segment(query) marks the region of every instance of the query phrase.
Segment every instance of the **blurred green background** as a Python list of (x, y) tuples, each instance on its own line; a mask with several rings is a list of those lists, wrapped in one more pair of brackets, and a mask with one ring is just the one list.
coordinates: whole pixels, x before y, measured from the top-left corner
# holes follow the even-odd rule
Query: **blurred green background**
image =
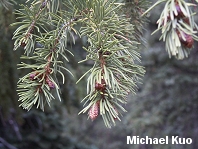
[[(17, 64), (21, 62), (19, 58), (24, 50), (13, 51), (13, 45), (12, 34), (15, 29), (8, 25), (16, 21), (12, 8), (8, 10), (0, 5), (0, 149), (197, 149), (198, 147), (198, 42), (195, 42), (194, 48), (189, 57), (183, 60), (170, 59), (164, 48), (164, 43), (158, 40), (160, 34), (150, 35), (157, 27), (156, 22), (163, 7), (159, 6), (150, 13), (149, 22), (145, 27), (144, 36), (147, 41), (146, 45), (141, 47), (142, 61), (142, 65), (145, 66), (146, 73), (140, 86), (136, 96), (129, 95), (128, 103), (125, 107), (128, 112), (123, 114), (122, 121), (117, 123), (116, 127), (109, 129), (106, 128), (101, 117), (92, 122), (88, 120), (86, 114), (78, 116), (78, 112), (82, 109), (82, 103), (79, 103), (86, 94), (86, 81), (84, 80), (80, 83), (76, 85), (75, 83), (80, 76), (90, 67), (90, 63), (78, 64), (78, 61), (83, 59), (86, 53), (82, 50), (83, 40), (77, 38), (76, 45), (72, 45), (72, 50), (75, 56), (70, 58), (69, 68), (71, 69), (75, 76), (73, 79), (69, 74), (65, 74), (67, 79), (65, 84), (61, 84), (62, 90), (62, 102), (54, 100), (51, 108), (46, 107), (44, 112), (34, 108), (30, 112), (25, 111), (18, 107), (19, 104), (16, 89), (18, 78), (22, 76), (25, 72), (17, 69)], [(176, 136), (188, 138), (192, 138), (193, 143), (189, 145), (127, 145), (126, 136), (138, 136), (143, 137), (147, 136), (151, 137), (162, 138), (166, 136)], [(198, 24), (198, 15), (196, 15), (196, 21)], [(198, 7), (193, 10), (198, 12)], [(18, 9), (17, 4), (14, 9)]]

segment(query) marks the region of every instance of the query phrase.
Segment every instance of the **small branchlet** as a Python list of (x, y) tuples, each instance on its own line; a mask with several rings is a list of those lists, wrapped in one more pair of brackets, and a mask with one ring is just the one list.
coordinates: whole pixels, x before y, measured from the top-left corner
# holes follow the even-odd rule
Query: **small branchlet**
[[(20, 46), (24, 48), (27, 55), (31, 54), (33, 52), (35, 43), (35, 36), (33, 32), (34, 32), (35, 28), (37, 28), (37, 32), (40, 33), (39, 26), (40, 26), (42, 22), (40, 21), (42, 17), (40, 16), (43, 15), (43, 11), (44, 11), (49, 0), (46, 0), (44, 6), (42, 2), (38, 3), (32, 4), (32, 9), (31, 9), (26, 6), (22, 5), (24, 8), (23, 11), (21, 11), (19, 10), (15, 13), (21, 16), (17, 19), (25, 18), (27, 19), (23, 21), (25, 22), (19, 22), (11, 24), (14, 25), (20, 25), (16, 30), (14, 33), (13, 39), (15, 39), (14, 48), (14, 50), (18, 49)], [(27, 12), (22, 12), (25, 11)]]
[[(65, 70), (71, 74), (72, 74), (68, 69), (63, 66), (64, 62), (69, 61), (65, 52), (67, 51), (70, 53), (67, 49), (67, 36), (75, 29), (70, 29), (76, 19), (71, 19), (71, 21), (67, 22), (63, 19), (61, 21), (62, 24), (60, 24), (60, 18), (56, 17), (52, 17), (53, 24), (57, 23), (57, 28), (53, 28), (55, 29), (51, 31), (42, 30), (44, 31), (38, 33), (38, 35), (34, 35), (35, 38), (32, 38), (32, 44), (37, 42), (41, 46), (34, 48), (34, 46), (27, 46), (30, 45), (23, 40), (19, 39), (21, 38), (27, 40), (31, 38), (34, 28), (39, 28), (39, 26), (36, 26), (36, 22), (38, 23), (40, 18), (45, 19), (48, 13), (47, 11), (41, 13), (46, 7), (49, 2), (46, 0), (44, 4), (40, 4), (40, 8), (34, 17), (33, 16), (34, 20), (30, 20), (30, 25), (27, 29), (22, 32), (22, 30), (18, 29), (14, 32), (14, 37), (18, 37), (15, 42), (21, 41), (21, 45), (26, 49), (27, 56), (22, 56), (23, 59), (28, 59), (33, 60), (36, 64), (31, 64), (23, 63), (19, 64), (19, 69), (23, 69), (26, 68), (31, 69), (31, 72), (26, 75), (19, 80), (18, 87), (19, 101), (23, 102), (19, 105), (25, 109), (30, 110), (33, 105), (37, 104), (37, 108), (40, 107), (43, 111), (46, 101), (50, 107), (51, 100), (56, 98), (53, 95), (55, 91), (57, 96), (61, 101), (60, 93), (60, 89), (56, 77), (57, 73), (61, 74), (64, 84), (64, 76), (61, 70)], [(32, 4), (31, 8), (32, 7), (37, 5)], [(46, 25), (51, 23), (49, 21)], [(19, 37), (18, 34), (22, 34)], [(23, 38), (22, 36), (25, 35)], [(33, 50), (30, 49), (33, 48)]]
[[(91, 120), (95, 120), (100, 114), (108, 128), (116, 124), (116, 120), (121, 120), (122, 112), (127, 112), (123, 106), (127, 103), (127, 99), (129, 92), (136, 94), (137, 86), (145, 72), (144, 67), (135, 63), (140, 61), (140, 55), (137, 48), (139, 36), (135, 36), (141, 31), (141, 27), (135, 28), (131, 21), (126, 14), (126, 11), (120, 11), (126, 4), (130, 4), (139, 5), (138, 1), (134, 4), (134, 1), (116, 3), (115, 1), (98, 0), (86, 1), (80, 1), (76, 0), (66, 1), (64, 5), (60, 5), (61, 0), (53, 1), (46, 0), (42, 1), (35, 1), (31, 3), (31, 7), (25, 6), (17, 12), (19, 18), (24, 20), (16, 23), (12, 25), (20, 25), (14, 33), (13, 39), (15, 39), (15, 49), (21, 46), (25, 49), (25, 54), (22, 58), (33, 61), (35, 64), (23, 63), (19, 64), (19, 69), (30, 69), (31, 72), (27, 74), (18, 81), (18, 90), (20, 105), (25, 109), (30, 110), (34, 104), (44, 110), (45, 102), (50, 106), (51, 101), (57, 97), (61, 100), (59, 83), (56, 78), (57, 73), (61, 75), (64, 83), (65, 78), (62, 71), (64, 70), (72, 74), (65, 66), (68, 60), (66, 52), (71, 53), (67, 48), (67, 42), (69, 38), (73, 38), (73, 43), (75, 43), (74, 33), (80, 36), (78, 37), (86, 36), (89, 43), (87, 47), (82, 47), (88, 52), (85, 60), (92, 60), (94, 63), (93, 67), (78, 80), (80, 80), (88, 73), (87, 86), (87, 96), (83, 99), (85, 106), (80, 113), (88, 112), (88, 116)], [(75, 24), (81, 27), (79, 30), (75, 29)], [(138, 6), (136, 10), (143, 9)], [(57, 96), (53, 96), (55, 92)], [(41, 46), (34, 46), (39, 44)]]
[(87, 91), (88, 95), (84, 99), (86, 105), (79, 113), (84, 113), (88, 111), (88, 115), (93, 121), (98, 117), (99, 113), (102, 117), (106, 126), (110, 128), (111, 126), (116, 124), (115, 120), (120, 120), (121, 113), (126, 111), (122, 105), (127, 103), (127, 97), (130, 92), (134, 93), (137, 88), (137, 84), (140, 80), (140, 78), (144, 73), (144, 68), (134, 63), (136, 60), (140, 61), (139, 54), (136, 50), (137, 42), (134, 36), (134, 30), (133, 26), (130, 22), (130, 20), (124, 18), (118, 15), (119, 9), (122, 5), (118, 6), (115, 5), (114, 7), (118, 7), (117, 11), (111, 11), (112, 9), (115, 10), (110, 3), (106, 2), (102, 3), (99, 1), (95, 1), (91, 6), (92, 12), (85, 17), (87, 17), (86, 21), (85, 26), (81, 30), (80, 34), (88, 36), (89, 47), (84, 48), (88, 54), (86, 60), (93, 60), (94, 64), (90, 71), (87, 81)]
[[(196, 6), (195, 4), (187, 3), (186, 1), (182, 0), (167, 0), (166, 4), (158, 21), (157, 20), (158, 28), (158, 29), (152, 33), (154, 33), (160, 30), (162, 31), (162, 36), (161, 34), (160, 40), (162, 39), (165, 43), (165, 47), (168, 52), (169, 56), (169, 57), (174, 56), (178, 59), (182, 59), (188, 56), (193, 46), (194, 42), (194, 40), (198, 40), (198, 36), (196, 36), (198, 28), (197, 24), (195, 23), (193, 14), (190, 8), (190, 6)], [(154, 4), (149, 10), (144, 13), (146, 13), (152, 9), (157, 5), (163, 2), (164, 2), (164, 0), (160, 0)]]

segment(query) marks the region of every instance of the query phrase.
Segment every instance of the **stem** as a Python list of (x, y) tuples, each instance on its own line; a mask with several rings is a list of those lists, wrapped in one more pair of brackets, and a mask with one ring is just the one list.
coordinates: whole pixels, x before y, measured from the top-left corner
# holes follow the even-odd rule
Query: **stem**
[(38, 19), (40, 15), (44, 9), (45, 7), (46, 9), (46, 5), (49, 0), (47, 0), (43, 2), (40, 6), (40, 8), (38, 12), (35, 16), (30, 25), (30, 27), (29, 27), (25, 36), (26, 38), (27, 39), (33, 31), (33, 30), (35, 26), (36, 22)]

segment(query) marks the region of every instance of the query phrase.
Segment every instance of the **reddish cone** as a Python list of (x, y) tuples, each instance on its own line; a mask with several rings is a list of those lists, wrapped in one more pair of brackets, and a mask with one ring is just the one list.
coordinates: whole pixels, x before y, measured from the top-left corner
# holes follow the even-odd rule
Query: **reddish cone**
[(95, 85), (95, 89), (98, 91), (101, 91), (105, 89), (105, 85), (103, 84), (97, 83), (96, 81)]
[(98, 102), (94, 104), (90, 107), (88, 114), (92, 121), (96, 119), (98, 115), (99, 111), (99, 102)]
[(46, 78), (46, 82), (51, 89), (54, 89), (55, 88), (55, 84), (48, 78)]
[(178, 30), (177, 32), (177, 36), (178, 35), (180, 41), (183, 45), (184, 46), (188, 48), (192, 48), (193, 44), (194, 44), (194, 40), (191, 35), (187, 34), (183, 32), (182, 32), (184, 36), (184, 37), (186, 40), (186, 41), (182, 38), (181, 34)]

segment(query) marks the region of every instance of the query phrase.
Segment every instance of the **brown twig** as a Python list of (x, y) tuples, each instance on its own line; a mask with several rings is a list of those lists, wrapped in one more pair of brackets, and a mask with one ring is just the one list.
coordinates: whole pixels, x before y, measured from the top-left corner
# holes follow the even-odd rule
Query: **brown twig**
[[(43, 2), (40, 6), (40, 8), (37, 14), (36, 14), (29, 27), (26, 34), (25, 35), (25, 39), (28, 39), (32, 33), (34, 29), (36, 22), (41, 13), (44, 9), (45, 8), (47, 3), (49, 0), (47, 0)], [(26, 43), (25, 45), (24, 41), (22, 41), (21, 44), (22, 47), (25, 47)]]

